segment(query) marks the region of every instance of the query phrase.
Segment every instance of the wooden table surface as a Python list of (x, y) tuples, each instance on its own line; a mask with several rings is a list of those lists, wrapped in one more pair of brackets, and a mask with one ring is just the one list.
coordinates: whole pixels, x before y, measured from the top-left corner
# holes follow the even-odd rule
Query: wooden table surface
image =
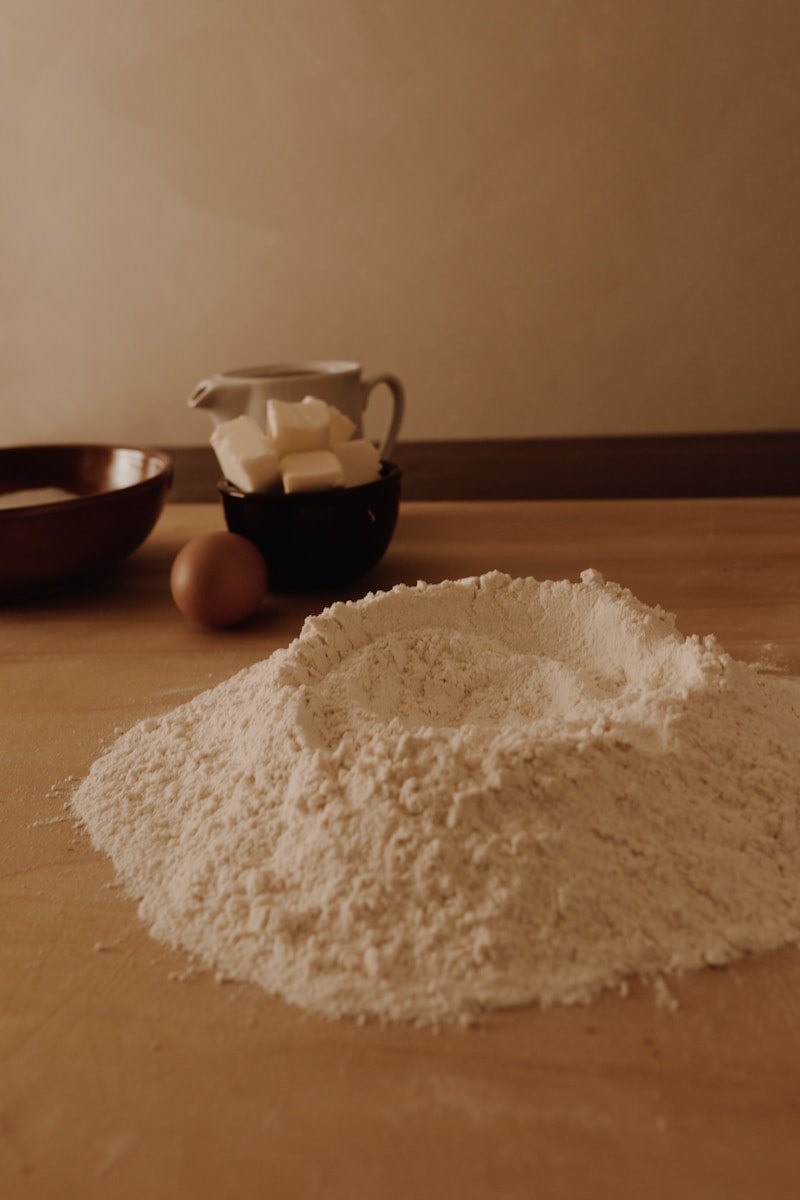
[[(494, 1014), (480, 1030), (435, 1033), (314, 1019), (253, 987), (216, 983), (210, 975), (187, 973), (188, 958), (153, 942), (137, 920), (134, 904), (114, 884), (112, 868), (73, 824), (66, 807), (71, 788), (115, 734), (145, 716), (161, 714), (288, 642), (331, 597), (271, 597), (254, 620), (238, 630), (214, 633), (191, 626), (173, 607), (167, 586), (170, 561), (188, 537), (223, 524), (217, 506), (171, 504), (146, 543), (105, 583), (48, 601), (0, 610), (2, 770), (0, 803), (0, 1196), (92, 1198), (359, 1197), (524, 1198), (796, 1197), (800, 1192), (800, 954), (795, 947), (671, 983), (679, 1008), (658, 1006), (652, 989), (636, 984), (627, 999), (611, 994), (591, 1006)], [(350, 595), (399, 582), (436, 581), (500, 569), (515, 575), (574, 579), (588, 566), (677, 614), (682, 632), (715, 633), (731, 654), (800, 676), (800, 499), (404, 504), (394, 542), (376, 573)]]

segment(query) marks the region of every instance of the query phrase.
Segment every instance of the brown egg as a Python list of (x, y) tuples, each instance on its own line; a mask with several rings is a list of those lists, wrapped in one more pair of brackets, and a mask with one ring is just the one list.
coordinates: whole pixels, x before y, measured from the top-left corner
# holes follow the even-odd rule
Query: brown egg
[(178, 609), (191, 621), (214, 628), (223, 628), (238, 624), (254, 613), (261, 603), (267, 589), (267, 572), (263, 558), (255, 546), (243, 536), (226, 531), (215, 531), (195, 537), (179, 551), (173, 563), (170, 576), (171, 593)]

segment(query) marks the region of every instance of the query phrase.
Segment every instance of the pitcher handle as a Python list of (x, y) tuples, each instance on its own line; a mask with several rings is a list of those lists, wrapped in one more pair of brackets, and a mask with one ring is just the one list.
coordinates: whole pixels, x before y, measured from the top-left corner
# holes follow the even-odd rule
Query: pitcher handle
[(389, 388), (393, 398), (392, 416), (388, 430), (382, 442), (379, 446), (379, 455), (382, 460), (388, 460), (393, 451), (403, 418), (405, 409), (405, 393), (403, 385), (395, 375), (388, 373), (381, 373), (363, 381), (364, 397), (364, 408), (366, 408), (370, 394), (378, 385), (383, 384)]

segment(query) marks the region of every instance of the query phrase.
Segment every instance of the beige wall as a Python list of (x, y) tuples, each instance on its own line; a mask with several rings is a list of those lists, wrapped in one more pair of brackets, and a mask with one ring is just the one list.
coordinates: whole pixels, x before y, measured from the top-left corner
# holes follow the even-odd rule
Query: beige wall
[(407, 438), (523, 436), (798, 427), (800, 363), (800, 4), (793, 0), (58, 0), (6, 0), (0, 9), (0, 339), (0, 442), (98, 439), (170, 444), (205, 441), (207, 418), (184, 407), (193, 382), (217, 369), (295, 357), (348, 357), (401, 374), (408, 387)]

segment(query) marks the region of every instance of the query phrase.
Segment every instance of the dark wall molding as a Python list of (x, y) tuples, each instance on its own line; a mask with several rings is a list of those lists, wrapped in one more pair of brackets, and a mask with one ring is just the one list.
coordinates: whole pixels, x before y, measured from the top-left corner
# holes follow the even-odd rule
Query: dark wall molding
[[(501, 440), (417, 441), (399, 442), (393, 458), (404, 468), (403, 495), (406, 500), (581, 499), (800, 495), (800, 431), (750, 433)], [(175, 463), (174, 501), (198, 502), (216, 499), (217, 464), (210, 446), (165, 448)]]

